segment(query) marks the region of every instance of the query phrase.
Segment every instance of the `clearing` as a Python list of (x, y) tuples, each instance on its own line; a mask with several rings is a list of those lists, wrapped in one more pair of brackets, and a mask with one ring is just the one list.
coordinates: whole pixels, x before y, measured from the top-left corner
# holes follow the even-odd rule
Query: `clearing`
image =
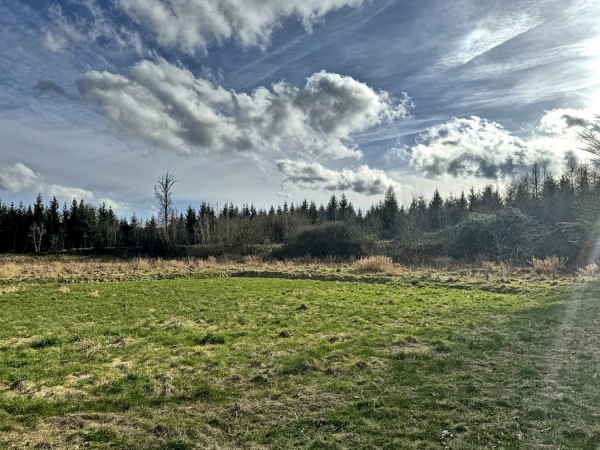
[(599, 302), (600, 285), (588, 279), (515, 279), (490, 282), (406, 274), (367, 276), (352, 274), (347, 266), (322, 272), (322, 280), (285, 278), (320, 277), (309, 268), (298, 269), (301, 276), (275, 270), (238, 273), (208, 269), (166, 279), (73, 282), (68, 277), (34, 281), (3, 280), (0, 292), (0, 448), (146, 448), (150, 449), (307, 448), (319, 449), (480, 448), (596, 448), (600, 445)]

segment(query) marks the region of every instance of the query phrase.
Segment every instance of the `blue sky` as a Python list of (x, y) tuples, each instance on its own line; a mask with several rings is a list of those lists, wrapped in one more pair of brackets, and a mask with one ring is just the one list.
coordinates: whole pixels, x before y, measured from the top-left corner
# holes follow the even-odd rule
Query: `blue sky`
[(153, 213), (153, 183), (168, 170), (178, 179), (173, 192), (179, 209), (205, 201), (215, 204), (252, 202), (261, 207), (310, 199), (325, 203), (330, 195), (344, 192), (359, 207), (378, 202), (387, 188), (392, 185), (403, 202), (418, 194), (430, 196), (436, 186), (446, 195), (490, 183), (501, 187), (536, 162), (556, 174), (571, 154), (582, 160), (594, 157), (579, 150), (578, 132), (597, 129), (600, 95), (600, 4), (593, 0), (483, 0), (287, 0), (66, 0), (51, 2), (36, 0), (5, 0), (0, 8), (0, 200), (31, 203), (37, 193), (68, 203), (74, 196), (95, 203), (106, 202), (123, 215)]

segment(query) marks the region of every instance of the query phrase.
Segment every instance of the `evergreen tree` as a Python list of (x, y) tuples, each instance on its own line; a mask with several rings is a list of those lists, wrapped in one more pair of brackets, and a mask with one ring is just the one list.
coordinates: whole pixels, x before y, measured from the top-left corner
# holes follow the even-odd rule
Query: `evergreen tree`
[(318, 212), (316, 204), (312, 200), (311, 202), (308, 210), (308, 214), (310, 222), (310, 223), (314, 225), (318, 223)]
[(187, 232), (188, 242), (189, 245), (193, 245), (196, 243), (195, 234), (197, 219), (196, 211), (195, 211), (190, 204), (186, 212), (185, 221), (185, 227)]
[(431, 201), (430, 200), (428, 211), (429, 221), (429, 229), (436, 231), (442, 229), (443, 225), (443, 221), (442, 219), (444, 202), (437, 188), (435, 191)]
[(394, 189), (391, 185), (386, 192), (383, 202), (380, 207), (381, 223), (383, 236), (389, 238), (393, 237), (396, 233), (397, 223), (398, 222), (399, 206)]
[(339, 205), (337, 199), (335, 195), (332, 195), (327, 206), (326, 213), (326, 220), (329, 221), (336, 221), (338, 218), (339, 209)]
[(478, 210), (479, 206), (479, 197), (475, 192), (474, 187), (471, 187), (468, 197), (468, 208), (469, 212), (475, 212)]

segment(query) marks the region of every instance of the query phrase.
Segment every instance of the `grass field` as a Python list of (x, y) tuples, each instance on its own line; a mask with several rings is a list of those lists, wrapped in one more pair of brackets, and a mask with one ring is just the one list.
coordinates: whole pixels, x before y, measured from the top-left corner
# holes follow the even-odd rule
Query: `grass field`
[(168, 272), (143, 265), (144, 276), (84, 276), (66, 273), (64, 264), (59, 275), (32, 280), (18, 270), (0, 283), (0, 447), (49, 449), (70, 448), (226, 449), (239, 448), (388, 449), (417, 448), (554, 448), (593, 449), (600, 447), (599, 285), (593, 280), (522, 278), (485, 280), (463, 273), (464, 278), (397, 270), (396, 274), (371, 276), (355, 273), (347, 266), (323, 268), (271, 268), (249, 271), (196, 267)]

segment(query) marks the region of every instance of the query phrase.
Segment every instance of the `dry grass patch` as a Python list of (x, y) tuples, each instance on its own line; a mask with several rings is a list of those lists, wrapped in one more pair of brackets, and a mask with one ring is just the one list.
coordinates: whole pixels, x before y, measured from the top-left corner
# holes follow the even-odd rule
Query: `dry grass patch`
[(59, 401), (74, 400), (72, 401), (84, 400), (90, 397), (88, 393), (78, 389), (57, 385), (59, 386), (44, 387), (32, 393), (32, 397), (38, 399), (45, 399), (51, 401)]
[(379, 255), (375, 256), (364, 257), (358, 260), (353, 263), (352, 267), (360, 273), (375, 273), (394, 274), (398, 272), (397, 268), (394, 264), (391, 258), (386, 256)]
[(197, 323), (189, 319), (184, 319), (177, 317), (171, 317), (171, 318), (164, 320), (159, 323), (160, 326), (168, 329), (191, 328), (197, 328)]
[(579, 274), (582, 276), (590, 277), (594, 277), (598, 275), (600, 272), (600, 266), (595, 262), (591, 262), (583, 268), (579, 268)]
[(1, 288), (0, 289), (0, 297), (4, 295), (17, 292), (21, 290), (22, 288), (19, 286), (9, 286)]
[(118, 371), (122, 372), (126, 372), (130, 370), (132, 365), (131, 361), (126, 361), (120, 358), (116, 358), (108, 364), (108, 367), (112, 369), (116, 369)]
[(137, 258), (136, 257), (131, 263), (132, 268), (137, 271), (142, 271), (144, 272), (149, 271), (153, 268), (152, 267), (150, 263), (147, 259)]
[(11, 262), (7, 262), (0, 265), (0, 278), (5, 279), (11, 279), (16, 277), (22, 273), (23, 267), (15, 263)]
[(77, 341), (76, 346), (77, 350), (83, 354), (86, 359), (93, 359), (97, 357), (101, 356), (105, 354), (105, 350), (103, 345), (99, 342), (89, 339), (82, 339)]
[(532, 256), (531, 263), (534, 273), (544, 276), (553, 277), (558, 277), (565, 268), (566, 264), (566, 258), (554, 255), (545, 257), (544, 259), (533, 258)]
[(147, 440), (143, 439), (140, 435), (141, 423), (137, 420), (133, 420), (128, 414), (98, 413), (73, 413), (57, 417), (51, 417), (41, 420), (33, 429), (23, 428), (0, 435), (0, 448), (4, 442), (10, 444), (10, 449), (42, 449), (65, 450), (80, 448), (112, 448), (116, 444), (125, 440), (136, 443), (142, 448), (149, 444)]

